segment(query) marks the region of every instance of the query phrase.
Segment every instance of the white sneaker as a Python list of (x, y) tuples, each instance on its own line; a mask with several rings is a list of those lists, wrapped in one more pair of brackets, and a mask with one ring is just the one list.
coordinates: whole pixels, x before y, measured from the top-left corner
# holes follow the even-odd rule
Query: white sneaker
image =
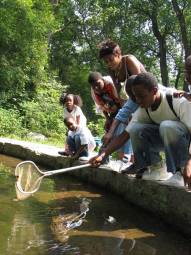
[(110, 168), (115, 171), (120, 172), (128, 167), (133, 163), (129, 162), (126, 163), (121, 160), (110, 160), (109, 165)]
[(177, 171), (179, 172), (177, 172), (173, 175), (172, 176), (172, 177), (162, 183), (166, 184), (176, 186), (184, 187), (184, 180), (182, 175), (181, 172)]
[(79, 157), (79, 161), (81, 162), (85, 162), (89, 161), (90, 157), (86, 156), (81, 156), (83, 157)]
[(147, 180), (163, 181), (167, 180), (172, 177), (172, 173), (167, 172), (166, 167), (163, 162), (159, 162), (159, 163), (152, 165), (149, 167), (148, 166), (148, 170), (145, 171), (142, 176), (142, 179)]

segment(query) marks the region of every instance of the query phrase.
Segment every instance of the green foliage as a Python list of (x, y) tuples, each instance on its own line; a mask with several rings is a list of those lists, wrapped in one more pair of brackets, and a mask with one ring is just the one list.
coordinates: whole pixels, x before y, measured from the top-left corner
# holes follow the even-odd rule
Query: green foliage
[[(84, 102), (82, 109), (88, 119), (89, 125), (95, 135), (102, 136), (104, 118), (95, 116), (94, 103), (90, 94), (90, 89), (87, 79), (89, 71), (100, 71), (105, 75), (109, 74), (107, 69), (99, 59), (97, 46), (102, 40), (110, 38), (118, 42), (122, 49), (124, 54), (134, 54), (145, 66), (147, 70), (153, 72), (159, 79), (161, 70), (160, 61), (164, 55), (167, 62), (166, 72), (172, 85), (182, 88), (184, 78), (183, 69), (183, 63), (185, 48), (191, 49), (191, 43), (190, 39), (191, 33), (190, 23), (191, 19), (190, 11), (191, 1), (176, 0), (170, 1), (159, 0), (155, 1), (147, 0), (109, 0), (61, 0), (57, 1), (41, 0), (3, 0), (0, 6), (0, 32), (1, 36), (0, 47), (0, 101), (1, 135), (7, 136), (11, 133), (22, 136), (28, 130), (44, 134), (51, 139), (63, 140), (66, 132), (62, 118), (62, 109), (59, 105), (59, 97), (63, 91), (81, 95)], [(172, 3), (177, 4), (181, 11), (183, 22), (180, 22)], [(161, 51), (160, 38), (165, 39), (166, 50)], [(184, 21), (186, 27), (185, 34), (183, 30)]]
[(97, 136), (102, 137), (104, 133), (104, 127), (103, 129), (105, 121), (104, 117), (99, 117), (96, 121), (92, 121), (88, 122), (88, 126), (94, 136)]
[(35, 88), (41, 79), (42, 80), (46, 76), (45, 67), (47, 63), (48, 34), (51, 30), (53, 22), (53, 16), (51, 12), (51, 6), (48, 0), (42, 1), (38, 0), (22, 1), (10, 0), (8, 1), (1, 1), (0, 12), (0, 32), (1, 36), (0, 51), (0, 79), (1, 85), (0, 89), (1, 95), (0, 100), (5, 104), (4, 91), (6, 94), (7, 101), (14, 103), (12, 98), (22, 97), (27, 98)]
[(48, 137), (56, 137), (62, 140), (64, 139), (66, 131), (63, 121), (62, 114), (63, 116), (63, 110), (59, 103), (59, 99), (61, 92), (61, 86), (54, 81), (41, 85), (37, 91), (37, 95), (34, 99), (30, 101), (26, 101), (21, 104), (22, 110), (24, 117), (24, 124), (30, 131), (41, 133)]
[(20, 116), (18, 111), (12, 110), (8, 110), (1, 108), (0, 109), (0, 124), (1, 122), (0, 129), (0, 135), (3, 136), (23, 136), (26, 134), (26, 130), (23, 126), (22, 124), (23, 118), (21, 117)]

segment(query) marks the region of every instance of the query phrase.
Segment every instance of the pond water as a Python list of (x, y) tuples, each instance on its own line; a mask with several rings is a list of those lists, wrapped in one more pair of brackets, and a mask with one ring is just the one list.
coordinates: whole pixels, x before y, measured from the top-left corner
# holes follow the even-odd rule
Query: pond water
[(32, 197), (24, 201), (14, 202), (15, 194), (14, 179), (14, 169), (19, 160), (13, 158), (0, 155), (0, 205), (0, 255), (55, 255), (59, 254), (74, 255), (123, 255), (127, 254), (134, 255), (191, 255), (190, 243), (189, 240), (183, 237), (169, 226), (163, 223), (152, 215), (147, 213), (112, 194), (105, 193), (104, 191), (83, 183), (76, 179), (64, 175), (53, 178), (45, 178), (39, 191)]

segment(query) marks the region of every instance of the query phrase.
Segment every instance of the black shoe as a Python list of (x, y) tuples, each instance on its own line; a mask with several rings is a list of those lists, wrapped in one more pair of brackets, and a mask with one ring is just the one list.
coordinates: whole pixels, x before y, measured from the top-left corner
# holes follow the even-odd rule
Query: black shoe
[[(136, 178), (141, 178), (144, 171), (148, 169), (146, 167), (144, 168), (139, 168), (139, 170), (135, 164), (131, 164), (130, 166), (125, 169), (124, 169), (120, 172), (123, 174), (127, 174), (131, 175), (135, 174), (136, 176)], [(141, 177), (138, 177), (139, 176)]]
[(148, 168), (146, 167), (144, 168), (142, 168), (137, 171), (136, 175), (136, 179), (141, 179), (143, 174), (147, 169), (148, 171)]
[(59, 154), (63, 156), (69, 156), (69, 154), (67, 152), (63, 151), (58, 151), (58, 155)]

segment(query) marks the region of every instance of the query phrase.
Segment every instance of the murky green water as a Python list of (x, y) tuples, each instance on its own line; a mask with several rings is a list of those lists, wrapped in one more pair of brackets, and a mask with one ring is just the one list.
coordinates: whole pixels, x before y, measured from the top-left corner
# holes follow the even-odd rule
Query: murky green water
[(44, 180), (39, 192), (33, 197), (27, 200), (18, 202), (13, 201), (15, 195), (13, 169), (19, 161), (10, 157), (0, 156), (0, 161), (8, 167), (0, 166), (0, 254), (3, 255), (49, 255), (53, 254), (82, 255), (123, 255), (127, 254), (134, 255), (191, 255), (190, 243), (189, 240), (184, 239), (181, 235), (149, 214), (142, 211), (138, 207), (133, 207), (116, 196), (107, 194), (100, 190), (82, 183), (75, 179), (70, 178), (65, 175), (59, 176), (53, 179), (44, 179)]

